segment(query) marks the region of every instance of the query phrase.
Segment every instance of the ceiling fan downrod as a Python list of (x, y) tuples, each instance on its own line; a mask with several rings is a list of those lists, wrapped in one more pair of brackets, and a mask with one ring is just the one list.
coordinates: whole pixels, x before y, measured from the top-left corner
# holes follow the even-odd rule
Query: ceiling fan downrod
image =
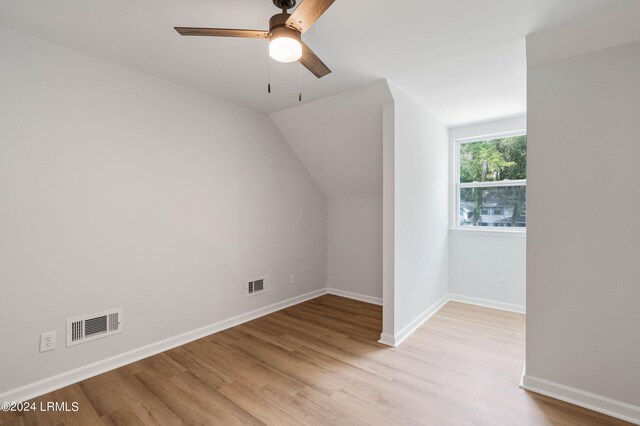
[(278, 8), (282, 10), (282, 13), (288, 13), (288, 10), (293, 8), (296, 4), (296, 0), (273, 0), (274, 5)]

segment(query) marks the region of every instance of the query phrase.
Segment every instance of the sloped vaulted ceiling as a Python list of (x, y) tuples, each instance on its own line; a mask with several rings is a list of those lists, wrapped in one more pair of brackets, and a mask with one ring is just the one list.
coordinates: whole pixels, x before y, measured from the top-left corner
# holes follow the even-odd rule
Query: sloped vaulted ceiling
[(381, 80), (372, 84), (332, 96), (294, 108), (271, 114), (272, 119), (328, 198), (377, 197), (382, 196), (382, 108), (385, 103), (393, 101), (386, 81)]
[(525, 112), (524, 44), (509, 44), (533, 32), (560, 24), (583, 14), (609, 7), (629, 0), (409, 0), (401, 2), (385, 0), (337, 0), (305, 36), (305, 40), (334, 72), (320, 80), (303, 71), (300, 80), (296, 64), (271, 63), (272, 93), (267, 95), (268, 59), (266, 40), (179, 37), (172, 26), (230, 27), (264, 29), (270, 16), (278, 11), (270, 0), (108, 0), (2, 0), (0, 4), (0, 24), (21, 31), (269, 113), (295, 107), (301, 88), (307, 102), (372, 83), (379, 79), (387, 79), (412, 96), (430, 112), (448, 125)]

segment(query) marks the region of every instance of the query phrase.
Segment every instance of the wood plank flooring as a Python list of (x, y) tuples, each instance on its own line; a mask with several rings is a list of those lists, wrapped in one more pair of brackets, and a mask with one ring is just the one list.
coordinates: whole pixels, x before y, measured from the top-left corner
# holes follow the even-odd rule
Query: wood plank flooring
[(64, 388), (36, 399), (36, 403), (77, 401), (78, 412), (0, 413), (0, 425), (224, 425), (231, 424), (308, 425), (619, 425), (627, 423), (587, 410), (518, 389), (524, 358), (524, 315), (450, 302), (397, 349), (389, 348), (377, 343), (381, 329), (381, 307), (329, 295), (318, 298)]

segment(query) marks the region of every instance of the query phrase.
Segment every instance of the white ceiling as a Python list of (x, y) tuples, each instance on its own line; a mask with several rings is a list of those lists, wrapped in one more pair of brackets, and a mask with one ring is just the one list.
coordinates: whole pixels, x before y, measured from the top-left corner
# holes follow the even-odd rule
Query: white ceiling
[[(407, 0), (400, 2), (377, 0), (337, 0), (334, 4), (305, 36), (305, 40), (332, 69), (334, 73), (318, 81), (304, 70), (301, 82), (305, 102), (317, 99), (384, 78), (388, 79), (421, 102), (425, 108), (449, 125), (525, 112), (525, 95), (524, 36), (541, 29), (557, 25), (579, 15), (631, 0)], [(69, 47), (267, 112), (273, 112), (296, 106), (299, 87), (297, 64), (272, 64), (273, 94), (266, 94), (268, 67), (267, 41), (263, 40), (180, 37), (172, 26), (203, 26), (266, 29), (268, 18), (277, 11), (270, 0), (3, 0), (0, 4), (0, 23)]]
[(327, 198), (382, 197), (382, 110), (384, 104), (392, 101), (391, 91), (385, 81), (381, 80), (372, 84), (289, 109), (271, 114), (271, 118), (322, 190)]

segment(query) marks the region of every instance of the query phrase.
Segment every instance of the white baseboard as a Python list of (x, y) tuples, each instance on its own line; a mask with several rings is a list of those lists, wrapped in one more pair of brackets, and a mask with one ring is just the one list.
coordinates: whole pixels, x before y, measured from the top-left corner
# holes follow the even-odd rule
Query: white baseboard
[(441, 309), (449, 300), (449, 295), (447, 294), (440, 300), (431, 306), (398, 332), (393, 335), (386, 333), (382, 333), (379, 342), (388, 346), (397, 347), (417, 329), (425, 322)]
[(36, 397), (131, 363), (185, 344), (190, 342), (224, 330), (323, 295), (327, 293), (327, 289), (323, 288), (309, 293), (292, 298), (252, 311), (194, 330), (157, 342), (96, 362), (41, 380), (5, 392), (0, 395), (0, 402), (17, 402), (26, 401)]
[(620, 419), (636, 424), (640, 424), (640, 406), (634, 405), (575, 388), (550, 381), (538, 378), (525, 374), (522, 379), (521, 388), (560, 400)]
[(327, 289), (327, 293), (364, 302), (377, 305), (382, 305), (382, 298), (365, 295), (348, 291), (338, 289), (329, 287)]
[(388, 346), (395, 347), (397, 347), (394, 336), (390, 334), (386, 333), (381, 333), (381, 334), (380, 338), (378, 342)]
[(495, 301), (454, 294), (448, 294), (425, 311), (413, 321), (394, 335), (387, 333), (382, 333), (379, 342), (388, 346), (397, 347), (418, 328), (445, 305), (450, 301), (454, 301), (463, 303), (476, 305), (506, 311), (520, 313), (525, 313), (525, 306), (510, 304)]
[[(382, 304), (381, 299), (335, 289), (328, 288), (318, 290), (286, 300), (157, 342), (26, 385), (0, 394), (0, 402), (12, 402), (25, 401), (83, 380), (182, 345), (283, 309), (315, 298), (327, 293), (375, 304)], [(522, 377), (522, 388), (633, 423), (640, 424), (640, 407), (592, 393), (528, 375)], [(517, 312), (524, 312), (523, 307), (452, 294), (444, 297), (426, 310), (410, 323), (394, 335), (382, 333), (379, 342), (389, 346), (397, 347), (419, 327), (442, 308), (450, 300)]]
[(526, 307), (522, 305), (511, 304), (485, 299), (461, 295), (459, 294), (450, 294), (449, 296), (451, 301), (454, 301), (469, 304), (492, 308), (495, 309), (519, 313), (526, 313)]

